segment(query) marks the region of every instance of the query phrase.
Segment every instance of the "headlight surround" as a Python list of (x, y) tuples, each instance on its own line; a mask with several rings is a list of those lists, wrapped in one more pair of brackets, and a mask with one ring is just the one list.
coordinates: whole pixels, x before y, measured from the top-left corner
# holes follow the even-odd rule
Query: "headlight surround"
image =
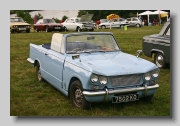
[(99, 75), (93, 74), (91, 76), (91, 82), (94, 83), (98, 82), (99, 79), (98, 76)]
[(147, 82), (148, 81), (151, 79), (151, 73), (149, 72), (144, 74), (144, 78)]
[(152, 71), (152, 75), (155, 79), (156, 78), (159, 76), (159, 71), (160, 70), (156, 69)]
[(104, 85), (107, 84), (107, 78), (103, 76), (100, 78), (100, 84)]

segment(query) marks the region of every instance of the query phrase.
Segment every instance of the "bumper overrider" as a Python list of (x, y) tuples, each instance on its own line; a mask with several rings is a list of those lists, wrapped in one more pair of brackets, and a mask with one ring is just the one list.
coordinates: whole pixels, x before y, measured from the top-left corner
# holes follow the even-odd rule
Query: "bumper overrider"
[(101, 91), (83, 91), (83, 95), (86, 97), (94, 97), (94, 98), (99, 96), (103, 96), (104, 97), (104, 101), (107, 101), (105, 102), (109, 101), (109, 96), (112, 95), (110, 96), (117, 94), (129, 93), (136, 92), (143, 92), (143, 97), (144, 97), (148, 96), (150, 92), (152, 93), (151, 91), (153, 90), (154, 93), (156, 89), (159, 88), (159, 84), (157, 84), (149, 86), (145, 85), (141, 87), (130, 88), (126, 89), (110, 90), (107, 89), (109, 88), (105, 88), (105, 90)]

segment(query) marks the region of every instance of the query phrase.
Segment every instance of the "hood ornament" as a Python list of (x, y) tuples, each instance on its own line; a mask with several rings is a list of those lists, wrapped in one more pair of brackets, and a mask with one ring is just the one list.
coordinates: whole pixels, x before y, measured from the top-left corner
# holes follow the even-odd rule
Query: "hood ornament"
[(138, 59), (139, 55), (141, 55), (143, 51), (141, 50), (137, 50), (137, 57)]

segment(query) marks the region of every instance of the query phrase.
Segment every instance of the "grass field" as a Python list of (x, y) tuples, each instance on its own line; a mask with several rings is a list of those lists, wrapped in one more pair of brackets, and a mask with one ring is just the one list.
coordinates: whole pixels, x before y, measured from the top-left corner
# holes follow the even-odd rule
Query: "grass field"
[[(35, 77), (35, 68), (26, 60), (29, 56), (29, 43), (39, 44), (50, 43), (53, 32), (46, 33), (44, 32), (35, 33), (32, 29), (31, 33), (16, 33), (10, 34), (10, 116), (79, 116), (89, 116), (87, 117), (98, 116), (104, 117), (109, 116), (119, 116), (132, 117), (134, 116), (145, 117), (143, 116), (150, 117), (154, 116), (159, 117), (167, 117), (171, 115), (170, 106), (170, 67), (165, 69), (161, 69), (160, 77), (158, 83), (160, 86), (151, 102), (146, 102), (141, 100), (133, 102), (123, 103), (119, 104), (105, 103), (93, 103), (90, 110), (84, 110), (73, 108), (68, 98), (56, 89), (46, 82), (38, 82)], [(123, 51), (131, 54), (136, 56), (136, 51), (142, 49), (142, 37), (146, 35), (154, 34), (159, 33), (162, 26), (145, 26), (140, 28), (130, 27), (129, 26), (127, 32), (122, 29), (100, 29), (94, 31), (104, 31), (113, 32), (122, 50)], [(153, 62), (153, 59), (145, 56), (141, 54), (141, 57), (150, 61)]]

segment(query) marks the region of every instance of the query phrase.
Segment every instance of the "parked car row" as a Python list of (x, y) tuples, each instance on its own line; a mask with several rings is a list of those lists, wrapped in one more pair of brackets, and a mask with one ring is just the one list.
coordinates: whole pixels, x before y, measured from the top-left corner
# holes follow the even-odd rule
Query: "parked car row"
[(126, 24), (126, 26), (130, 26), (141, 27), (142, 26), (142, 22), (139, 18), (135, 17), (131, 17), (133, 18), (125, 18), (127, 19), (123, 18), (115, 18), (108, 21), (108, 20), (105, 22), (100, 23), (102, 22), (98, 22), (99, 24), (98, 23), (99, 28), (103, 29), (108, 28), (123, 28)]
[[(62, 23), (57, 23), (52, 19), (43, 18), (45, 19), (39, 19), (33, 26), (33, 28), (35, 32), (43, 31), (47, 32), (56, 31), (62, 32), (60, 31), (70, 31), (68, 30), (80, 32), (81, 31), (94, 31), (94, 29), (96, 26), (97, 23), (98, 27), (99, 28), (103, 29), (108, 28), (122, 28), (126, 25), (127, 26), (132, 26), (141, 27), (142, 23), (137, 17), (127, 18), (128, 19), (122, 18), (116, 18), (109, 20), (105, 19), (101, 19), (94, 23), (92, 21), (93, 14), (85, 14), (87, 15), (83, 15), (80, 17), (74, 17), (68, 18)], [(31, 25), (27, 23), (20, 17), (11, 17), (10, 20), (10, 33), (16, 32), (20, 32), (25, 31), (28, 33), (30, 32)]]

